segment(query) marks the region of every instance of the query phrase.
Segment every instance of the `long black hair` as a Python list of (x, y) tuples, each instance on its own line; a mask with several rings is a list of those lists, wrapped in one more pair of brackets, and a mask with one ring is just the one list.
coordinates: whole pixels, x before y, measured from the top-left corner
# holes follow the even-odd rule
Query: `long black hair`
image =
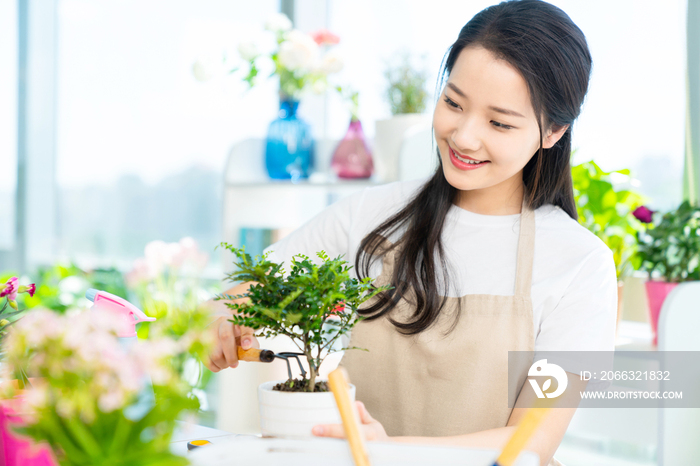
[[(562, 10), (541, 0), (513, 0), (489, 7), (476, 14), (461, 30), (457, 39), (448, 50), (438, 81), (436, 96), (440, 95), (446, 76), (450, 75), (459, 54), (467, 46), (481, 46), (517, 69), (526, 81), (539, 128), (541, 142), (546, 130), (570, 126), (553, 147), (544, 150), (542, 144), (523, 169), (524, 194), (527, 205), (533, 209), (549, 203), (560, 207), (571, 217), (577, 219), (570, 165), (572, 124), (579, 114), (589, 83), (592, 61), (584, 34)], [(369, 320), (378, 318), (390, 312), (402, 298), (411, 302), (415, 310), (410, 319), (404, 321), (390, 320), (403, 334), (416, 334), (430, 327), (436, 320), (445, 303), (449, 282), (447, 274), (448, 266), (441, 240), (444, 222), (458, 192), (445, 178), (438, 148), (436, 153), (440, 163), (435, 173), (404, 208), (377, 227), (360, 242), (354, 265), (361, 276), (369, 276), (370, 264), (398, 246), (391, 283), (394, 288), (379, 294), (373, 305), (357, 311)], [(384, 240), (405, 227), (401, 239), (387, 249)]]

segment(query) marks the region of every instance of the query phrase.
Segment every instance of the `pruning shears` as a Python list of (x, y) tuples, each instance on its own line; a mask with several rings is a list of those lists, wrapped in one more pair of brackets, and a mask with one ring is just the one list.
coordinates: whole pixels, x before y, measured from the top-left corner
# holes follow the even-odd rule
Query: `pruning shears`
[(286, 362), (288, 371), (289, 379), (292, 379), (292, 373), (289, 359), (296, 359), (300, 369), (303, 378), (306, 376), (306, 372), (300, 361), (299, 356), (304, 356), (303, 353), (286, 352), (278, 353), (265, 349), (252, 348), (245, 350), (238, 345), (237, 350), (238, 361), (242, 361), (271, 363), (275, 358), (284, 359)]

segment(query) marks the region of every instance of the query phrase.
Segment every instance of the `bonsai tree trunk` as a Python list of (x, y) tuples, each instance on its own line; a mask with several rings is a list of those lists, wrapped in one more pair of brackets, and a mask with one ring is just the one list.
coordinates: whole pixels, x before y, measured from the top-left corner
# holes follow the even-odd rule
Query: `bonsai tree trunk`
[(307, 391), (312, 392), (315, 390), (315, 386), (317, 374), (317, 371), (315, 367), (311, 361), (310, 360), (309, 367), (309, 379), (307, 387)]

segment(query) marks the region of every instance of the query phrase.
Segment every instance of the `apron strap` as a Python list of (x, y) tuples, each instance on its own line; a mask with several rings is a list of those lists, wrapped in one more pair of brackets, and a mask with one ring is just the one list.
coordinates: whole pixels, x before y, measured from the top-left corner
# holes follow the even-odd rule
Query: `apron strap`
[(526, 203), (526, 197), (523, 195), (523, 201), (520, 220), (520, 228), (517, 257), (516, 273), (515, 296), (520, 296), (526, 298), (530, 298), (531, 290), (533, 267), (535, 235), (535, 212)]

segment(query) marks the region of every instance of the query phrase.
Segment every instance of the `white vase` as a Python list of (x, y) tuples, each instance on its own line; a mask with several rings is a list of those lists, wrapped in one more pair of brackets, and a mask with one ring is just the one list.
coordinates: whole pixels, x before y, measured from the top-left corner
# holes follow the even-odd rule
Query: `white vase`
[[(312, 428), (319, 424), (340, 424), (342, 421), (332, 392), (288, 392), (271, 390), (274, 386), (283, 381), (273, 381), (262, 383), (258, 389), (258, 396), (260, 411), (260, 422), (262, 435), (266, 437), (278, 437), (302, 439), (307, 438), (313, 438)], [(355, 399), (355, 385), (350, 385), (350, 396), (353, 403)]]
[(400, 179), (399, 162), (399, 157), (403, 140), (409, 130), (414, 127), (419, 126), (421, 127), (426, 125), (430, 126), (430, 120), (431, 116), (428, 114), (398, 114), (389, 119), (381, 120), (377, 120), (375, 124), (374, 151), (375, 173), (381, 180), (387, 182), (396, 181)]

